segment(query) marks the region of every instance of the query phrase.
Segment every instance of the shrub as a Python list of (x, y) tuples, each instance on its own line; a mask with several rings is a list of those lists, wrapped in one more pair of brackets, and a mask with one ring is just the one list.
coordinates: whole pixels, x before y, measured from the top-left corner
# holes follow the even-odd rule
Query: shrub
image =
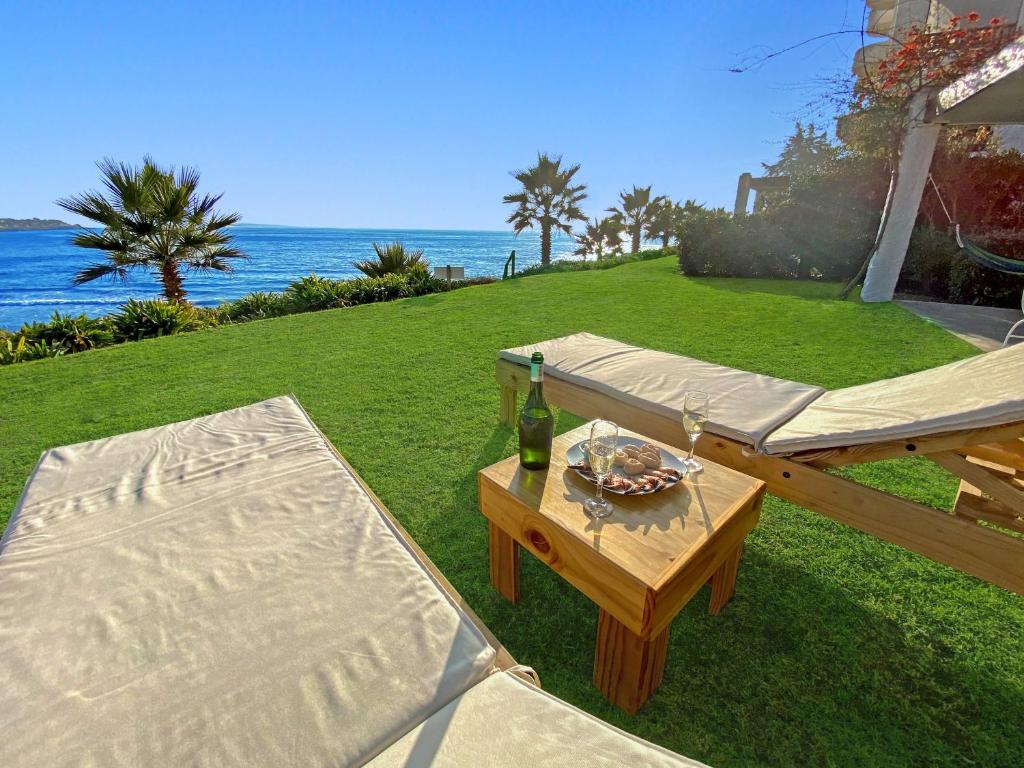
[(349, 304), (349, 289), (347, 281), (333, 280), (313, 273), (290, 284), (285, 292), (284, 297), (290, 312), (308, 312), (343, 307)]
[[(923, 295), (943, 301), (966, 304), (980, 304), (1015, 308), (1020, 306), (1020, 298), (1024, 285), (1024, 276), (1014, 276), (975, 264), (962, 254), (951, 234), (928, 227), (920, 227), (914, 231), (897, 288), (901, 292)], [(971, 240), (998, 254), (1014, 258), (1024, 257), (1024, 234), (1016, 230), (996, 229), (985, 229), (971, 232)]]
[(921, 295), (925, 295), (944, 300), (949, 299), (951, 269), (957, 256), (958, 248), (952, 237), (948, 234), (929, 227), (919, 227), (913, 232), (896, 291)]
[[(790, 278), (801, 276), (801, 258), (793, 249), (792, 244), (783, 231), (775, 222), (760, 214), (736, 217), (729, 216), (709, 218), (680, 232), (679, 260), (681, 271), (690, 276), (716, 276)], [(804, 269), (808, 277), (820, 277), (818, 270)]]
[(629, 263), (649, 260), (675, 254), (675, 248), (655, 249), (643, 250), (636, 254), (622, 254), (597, 260), (560, 259), (552, 262), (548, 265), (536, 264), (517, 272), (513, 277), (520, 277), (543, 274), (609, 269)]
[(117, 313), (96, 319), (85, 316), (63, 316), (56, 312), (49, 323), (28, 323), (15, 333), (0, 329), (0, 365), (75, 352), (101, 345), (176, 334), (215, 326), (222, 322), (242, 322), (268, 317), (385, 301), (446, 291), (465, 286), (495, 282), (496, 278), (483, 277), (449, 283), (431, 276), (426, 263), (411, 264), (405, 273), (345, 280), (335, 280), (312, 274), (294, 282), (282, 293), (254, 292), (213, 309), (194, 306), (185, 302), (171, 303), (161, 300), (129, 300)]
[(0, 365), (6, 365), (38, 359), (61, 356), (67, 351), (63, 346), (42, 340), (32, 341), (19, 333), (10, 333), (3, 330), (0, 334)]
[(28, 359), (26, 350), (27, 342), (25, 337), (0, 330), (0, 365), (7, 365), (24, 361)]
[[(404, 276), (413, 296), (418, 296), (447, 291), (456, 286), (443, 279), (434, 278), (427, 264), (421, 262), (413, 265), (408, 269)], [(467, 281), (458, 281), (457, 285), (461, 285)]]
[(278, 317), (289, 313), (290, 309), (288, 299), (281, 293), (256, 291), (245, 295), (236, 300), (229, 302), (225, 302), (218, 307), (219, 316), (228, 322), (244, 322), (272, 317)]
[(161, 300), (138, 300), (131, 299), (117, 312), (109, 317), (114, 337), (117, 341), (128, 341), (172, 335), (207, 327), (216, 323), (208, 312), (201, 311), (186, 302), (169, 302)]
[(71, 353), (77, 353), (112, 343), (113, 336), (105, 319), (99, 318), (91, 318), (84, 314), (74, 315), (63, 315), (55, 310), (49, 323), (35, 323), (23, 325), (19, 333), (30, 342), (45, 342), (49, 347), (58, 346)]
[(499, 278), (491, 276), (480, 276), (476, 277), (471, 277), (464, 280), (453, 283), (452, 288), (457, 288), (491, 284), (499, 281)]
[(369, 260), (353, 262), (353, 266), (370, 277), (380, 277), (393, 274), (405, 274), (411, 269), (418, 266), (426, 267), (422, 250), (406, 250), (404, 244), (396, 241), (385, 246), (373, 241), (372, 246), (375, 252), (375, 257)]
[(347, 282), (347, 288), (349, 292), (349, 303), (354, 304), (362, 304), (380, 302), (409, 297), (415, 295), (412, 288), (404, 275), (390, 274), (380, 277), (369, 277), (355, 279)]

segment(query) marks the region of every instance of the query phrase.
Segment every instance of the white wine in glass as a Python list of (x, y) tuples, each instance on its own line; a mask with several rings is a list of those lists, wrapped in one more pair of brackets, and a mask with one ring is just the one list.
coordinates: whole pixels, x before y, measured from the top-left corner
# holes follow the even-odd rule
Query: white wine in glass
[(697, 473), (703, 470), (703, 464), (698, 460), (694, 458), (694, 454), (696, 442), (703, 433), (708, 417), (710, 396), (703, 391), (686, 391), (684, 398), (683, 419), (683, 425), (690, 442), (690, 453), (682, 463), (687, 467), (688, 473)]
[(592, 424), (590, 439), (587, 445), (588, 460), (592, 471), (595, 475), (597, 480), (597, 497), (588, 498), (584, 503), (584, 508), (587, 514), (594, 518), (604, 518), (611, 514), (614, 506), (603, 497), (603, 486), (606, 478), (611, 472), (614, 465), (614, 458), (618, 443), (618, 427), (612, 422), (600, 420)]

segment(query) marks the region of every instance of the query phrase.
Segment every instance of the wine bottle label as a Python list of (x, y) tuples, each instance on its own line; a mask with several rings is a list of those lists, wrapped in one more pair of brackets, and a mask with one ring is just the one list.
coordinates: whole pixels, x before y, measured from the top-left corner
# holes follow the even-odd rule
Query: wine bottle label
[(531, 382), (542, 382), (542, 364), (538, 363), (531, 363)]

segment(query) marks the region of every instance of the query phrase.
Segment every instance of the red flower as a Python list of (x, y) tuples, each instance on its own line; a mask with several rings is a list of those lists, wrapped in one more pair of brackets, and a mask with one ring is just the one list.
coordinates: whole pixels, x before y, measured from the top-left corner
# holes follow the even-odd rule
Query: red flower
[(952, 16), (949, 21), (949, 27), (955, 27), (960, 23), (961, 17), (959, 16)]
[(999, 18), (995, 17), (988, 21), (990, 26), (996, 27), (1001, 25), (1003, 21)]
[(967, 14), (967, 20), (970, 22), (977, 22), (981, 17), (980, 13), (976, 11), (972, 11)]

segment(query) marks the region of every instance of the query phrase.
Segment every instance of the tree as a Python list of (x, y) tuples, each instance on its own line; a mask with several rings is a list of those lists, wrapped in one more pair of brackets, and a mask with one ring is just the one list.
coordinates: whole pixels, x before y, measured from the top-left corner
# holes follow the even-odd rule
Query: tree
[(221, 214), (214, 209), (222, 195), (198, 195), (199, 171), (189, 167), (163, 169), (147, 156), (141, 168), (107, 159), (97, 164), (108, 194), (93, 191), (58, 200), (57, 204), (71, 212), (103, 226), (101, 232), (83, 231), (71, 240), (77, 246), (106, 252), (106, 261), (83, 268), (72, 280), (77, 285), (107, 276), (124, 280), (135, 270), (156, 273), (168, 302), (186, 301), (182, 272), (232, 272), (231, 260), (246, 257), (231, 245), (232, 237), (224, 230), (241, 220), (237, 213)]
[(385, 245), (373, 242), (372, 246), (375, 252), (375, 259), (354, 262), (353, 266), (370, 277), (379, 277), (389, 274), (405, 274), (416, 265), (421, 264), (426, 267), (422, 250), (406, 250), (404, 245), (398, 241)]
[(655, 210), (650, 220), (645, 227), (644, 234), (648, 239), (661, 241), (663, 250), (668, 248), (670, 239), (675, 231), (677, 220), (682, 210), (681, 206), (667, 198), (663, 198), (654, 206)]
[(820, 171), (836, 159), (839, 153), (839, 148), (831, 142), (825, 131), (817, 131), (813, 122), (805, 127), (799, 120), (795, 125), (794, 133), (787, 139), (776, 163), (761, 163), (767, 176), (797, 176)]
[(660, 197), (651, 198), (651, 186), (643, 187), (634, 186), (631, 192), (620, 192), (620, 206), (607, 209), (621, 224), (624, 230), (630, 235), (631, 243), (631, 253), (635, 254), (639, 252), (642, 237), (644, 230), (649, 224), (664, 198)]
[(615, 250), (621, 246), (621, 235), (622, 229), (618, 220), (613, 217), (606, 217), (600, 220), (595, 217), (592, 221), (587, 224), (584, 232), (575, 236), (579, 247), (575, 251), (576, 255), (586, 256), (592, 254), (599, 260), (603, 258), (605, 248)]
[(552, 230), (556, 229), (571, 235), (572, 221), (586, 221), (579, 204), (586, 198), (585, 184), (573, 184), (573, 178), (580, 168), (579, 164), (562, 169), (561, 156), (552, 158), (545, 153), (539, 153), (536, 165), (528, 169), (515, 171), (511, 174), (522, 186), (522, 191), (504, 196), (502, 202), (518, 206), (506, 221), (512, 225), (516, 235), (537, 225), (540, 230), (542, 264), (550, 264)]

